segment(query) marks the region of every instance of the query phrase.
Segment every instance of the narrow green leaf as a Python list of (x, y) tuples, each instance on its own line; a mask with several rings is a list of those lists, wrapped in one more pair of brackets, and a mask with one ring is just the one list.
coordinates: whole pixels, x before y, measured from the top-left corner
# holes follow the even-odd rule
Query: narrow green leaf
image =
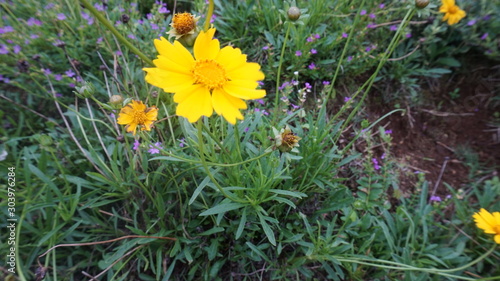
[(224, 213), (229, 211), (238, 209), (243, 207), (246, 205), (239, 203), (224, 203), (217, 205), (201, 213), (200, 216), (205, 216), (219, 214)]

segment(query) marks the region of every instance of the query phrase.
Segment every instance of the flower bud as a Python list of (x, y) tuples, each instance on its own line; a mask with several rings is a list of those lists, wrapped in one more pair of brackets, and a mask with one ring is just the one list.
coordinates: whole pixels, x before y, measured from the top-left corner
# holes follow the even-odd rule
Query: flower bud
[(426, 7), (429, 3), (431, 1), (427, 0), (415, 0), (415, 6), (420, 9), (422, 9)]
[(109, 103), (112, 105), (117, 107), (121, 107), (122, 105), (123, 100), (124, 100), (122, 96), (120, 95), (112, 95), (110, 98)]
[(82, 87), (75, 87), (77, 91), (77, 92), (74, 93), (81, 98), (89, 98), (94, 95), (95, 89), (95, 88), (93, 84), (85, 81)]
[(287, 12), (288, 18), (293, 21), (295, 21), (299, 19), (301, 15), (301, 12), (299, 8), (294, 6), (293, 6), (289, 8)]

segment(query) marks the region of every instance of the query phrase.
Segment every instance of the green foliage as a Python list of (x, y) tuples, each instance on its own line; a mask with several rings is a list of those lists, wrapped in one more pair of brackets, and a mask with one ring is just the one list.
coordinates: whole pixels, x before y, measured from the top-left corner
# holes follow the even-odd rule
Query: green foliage
[[(93, 276), (102, 280), (440, 280), (472, 280), (471, 276), (498, 277), (498, 249), (485, 258), (494, 241), (474, 227), (471, 217), (479, 208), (500, 211), (500, 185), (498, 177), (478, 181), (463, 193), (450, 188), (451, 197), (440, 202), (428, 202), (428, 182), (423, 179), (413, 194), (402, 196), (399, 165), (391, 153), (391, 134), (377, 123), (398, 109), (371, 123), (363, 118), (362, 105), (371, 85), (397, 81), (401, 90), (383, 92), (385, 100), (419, 101), (420, 77), (438, 77), (466, 64), (460, 57), (474, 49), (498, 60), (496, 37), (498, 21), (483, 18), (496, 13), (494, 1), (464, 1), (463, 6), (477, 23), (471, 25), (465, 20), (450, 28), (441, 22), (435, 4), (419, 12), (423, 23), (402, 24), (399, 31), (390, 29), (411, 13), (414, 1), (392, 1), (381, 5), (372, 1), (296, 1), (302, 13), (300, 20), (291, 23), (285, 15), (290, 3), (276, 0), (216, 1), (214, 25), (221, 43), (239, 46), (251, 61), (259, 61), (266, 76), (264, 87), (268, 94), (265, 100), (249, 101), (244, 120), (232, 126), (219, 117), (203, 118), (196, 125), (174, 115), (175, 105), (171, 95), (144, 82), (143, 63), (75, 1), (20, 1), (0, 3), (4, 25), (0, 45), (10, 53), (0, 55), (2, 106), (0, 113), (5, 125), (1, 127), (0, 167), (4, 172), (15, 166), (16, 274), (20, 280), (34, 280), (37, 269), (46, 271), (45, 280), (80, 280)], [(93, 3), (115, 28), (150, 58), (156, 56), (153, 40), (164, 35), (173, 14), (158, 11), (162, 4), (145, 1), (138, 7), (130, 2), (108, 1), (106, 8), (101, 2)], [(120, 109), (132, 99), (158, 106), (160, 119), (153, 130), (132, 135), (115, 122)], [(301, 145), (286, 153), (277, 149), (276, 132), (288, 126)], [(483, 168), (474, 154), (464, 151), (464, 158), (471, 168), (471, 180)], [(196, 14), (206, 13), (205, 1), (181, 1), (177, 9), (191, 7)], [(335, 99), (338, 89), (355, 84), (356, 89), (341, 106)], [(9, 213), (7, 184), (0, 185), (0, 214)], [(109, 102), (111, 95), (122, 95), (122, 102)], [(1, 253), (9, 251), (9, 244), (1, 243)], [(11, 234), (2, 231), (1, 240), (6, 242)], [(9, 222), (1, 220), (0, 227), (5, 230)], [(8, 25), (15, 31), (4, 32)]]

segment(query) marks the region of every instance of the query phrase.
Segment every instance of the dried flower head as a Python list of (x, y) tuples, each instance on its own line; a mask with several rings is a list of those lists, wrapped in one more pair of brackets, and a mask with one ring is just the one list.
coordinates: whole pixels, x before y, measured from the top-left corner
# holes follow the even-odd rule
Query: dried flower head
[(280, 132), (277, 132), (277, 130), (273, 128), (274, 131), (276, 135), (275, 136), (275, 147), (281, 151), (282, 152), (291, 152), (294, 148), (299, 147), (298, 143), (301, 138), (295, 135), (291, 130), (287, 124)]

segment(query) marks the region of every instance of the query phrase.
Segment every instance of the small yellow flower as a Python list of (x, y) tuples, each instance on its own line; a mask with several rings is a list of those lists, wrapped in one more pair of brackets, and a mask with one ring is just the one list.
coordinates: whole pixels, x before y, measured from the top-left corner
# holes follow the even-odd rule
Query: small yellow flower
[(236, 119), (243, 120), (240, 109), (246, 109), (248, 105), (242, 100), (260, 99), (266, 95), (265, 90), (257, 89), (258, 81), (264, 79), (264, 75), (260, 70), (260, 64), (246, 61), (246, 55), (242, 54), (240, 49), (228, 46), (221, 49), (219, 41), (213, 37), (216, 30), (212, 28), (205, 32), (201, 31), (197, 37), (193, 48), (194, 56), (178, 41), (171, 43), (163, 37), (159, 40), (154, 41), (156, 48), (159, 52), (158, 59), (154, 60), (155, 68), (143, 68), (147, 73), (145, 80), (149, 83), (162, 89), (166, 92), (174, 93), (173, 99), (178, 105), (176, 111), (177, 115), (187, 118), (189, 122), (195, 122), (202, 116), (210, 117), (214, 111), (225, 118), (230, 124), (236, 124)]
[(473, 217), (478, 228), (482, 229), (485, 233), (490, 234), (495, 234), (494, 241), (498, 244), (500, 244), (500, 212), (495, 212), (491, 213), (481, 207), (480, 212), (474, 214)]
[(117, 119), (117, 123), (121, 125), (126, 125), (125, 130), (134, 134), (135, 136), (136, 132), (137, 126), (141, 126), (141, 130), (145, 130), (150, 131), (154, 123), (157, 119), (158, 110), (156, 106), (148, 107), (140, 101), (134, 101), (134, 100), (122, 108)]
[(189, 35), (195, 33), (198, 21), (200, 17), (199, 16), (195, 17), (195, 16), (189, 13), (178, 13), (173, 16), (172, 23), (169, 25), (173, 28), (166, 33), (169, 34), (169, 38), (174, 37), (176, 40), (180, 38), (185, 35)]
[(444, 13), (445, 13), (442, 20), (445, 21), (447, 20), (449, 25), (453, 25), (457, 23), (463, 18), (466, 16), (466, 12), (462, 10), (455, 4), (455, 0), (442, 0), (442, 5), (439, 10), (439, 12)]

